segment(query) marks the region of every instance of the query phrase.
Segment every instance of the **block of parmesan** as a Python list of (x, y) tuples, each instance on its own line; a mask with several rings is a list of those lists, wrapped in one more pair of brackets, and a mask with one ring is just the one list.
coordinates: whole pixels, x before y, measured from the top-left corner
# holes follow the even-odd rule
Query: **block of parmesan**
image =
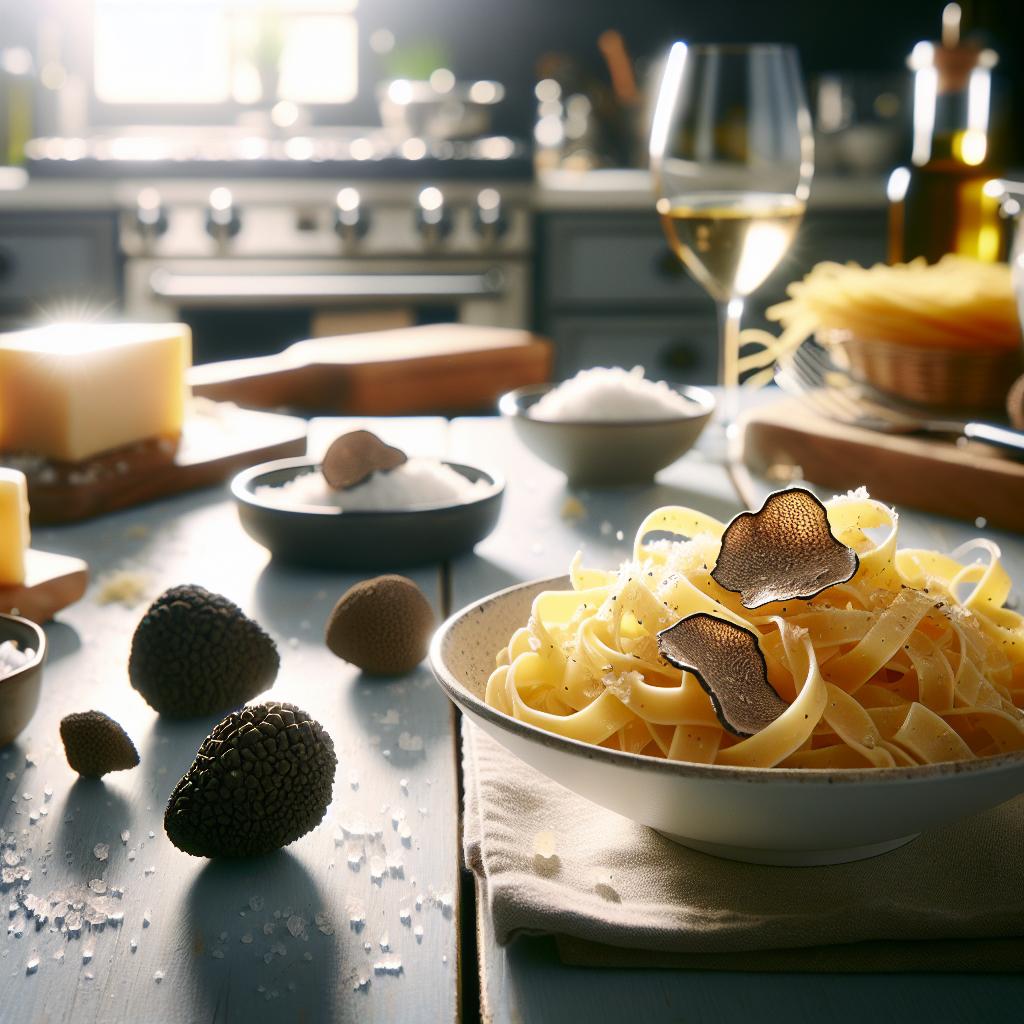
[(0, 335), (0, 453), (26, 453), (76, 463), (99, 453), (151, 438), (176, 438), (182, 430), (186, 396), (185, 375), (191, 361), (191, 333), (185, 324), (60, 324)]
[(30, 538), (29, 521), (29, 508), (25, 475), (17, 470), (0, 467), (0, 586), (18, 586), (24, 584), (26, 575), (25, 566), (25, 557)]

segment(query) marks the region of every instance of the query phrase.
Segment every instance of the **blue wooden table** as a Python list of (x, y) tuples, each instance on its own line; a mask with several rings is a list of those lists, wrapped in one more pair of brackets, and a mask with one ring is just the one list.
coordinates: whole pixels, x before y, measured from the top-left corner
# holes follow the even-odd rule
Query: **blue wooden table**
[[(35, 546), (87, 558), (96, 580), (84, 600), (46, 627), (51, 650), (40, 708), (25, 734), (0, 752), (0, 858), (11, 852), (20, 877), (0, 886), (9, 925), (0, 936), (0, 1024), (231, 1021), (326, 1021), (437, 1022), (690, 1021), (963, 1021), (1020, 1019), (1024, 985), (1021, 977), (962, 975), (776, 975), (568, 968), (559, 963), (551, 942), (539, 938), (500, 948), (460, 862), (457, 722), (424, 666), (393, 682), (372, 681), (330, 655), (322, 641), (323, 624), (334, 601), (356, 577), (280, 567), (241, 531), (226, 487), (158, 503), (77, 526), (36, 531)], [(248, 863), (206, 863), (178, 853), (162, 834), (163, 803), (214, 721), (163, 723), (127, 684), (126, 663), (132, 632), (148, 601), (167, 586), (189, 580), (227, 594), (268, 628), (282, 649), (282, 671), (270, 695), (295, 702), (323, 722), (340, 751), (334, 801), (322, 826), (280, 854)], [(687, 455), (647, 487), (580, 494), (587, 516), (577, 521), (564, 518), (565, 479), (529, 454), (498, 419), (380, 421), (373, 428), (410, 451), (495, 466), (509, 483), (499, 528), (469, 557), (412, 573), (441, 614), (514, 582), (561, 573), (580, 546), (591, 564), (618, 564), (643, 516), (656, 505), (681, 502), (726, 519), (742, 507), (732, 481), (719, 463), (701, 449)], [(95, 707), (119, 717), (140, 748), (141, 766), (98, 783), (78, 781), (65, 762), (56, 727), (63, 714)], [(28, 914), (23, 896), (93, 893), (92, 882), (112, 899), (112, 920), (77, 934)], [(903, 542), (948, 549), (978, 533), (976, 527), (903, 511)], [(125, 570), (143, 579), (142, 595), (135, 604), (102, 603), (104, 578)], [(1001, 544), (1009, 571), (1024, 580), (1024, 544), (1019, 537), (985, 531)], [(313, 449), (350, 423), (313, 423)]]

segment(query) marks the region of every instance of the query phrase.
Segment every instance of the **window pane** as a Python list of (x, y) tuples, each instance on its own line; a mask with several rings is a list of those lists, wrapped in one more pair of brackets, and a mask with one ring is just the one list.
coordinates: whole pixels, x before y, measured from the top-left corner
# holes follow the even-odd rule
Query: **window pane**
[(355, 19), (349, 16), (303, 15), (288, 18), (285, 26), (278, 86), (279, 97), (298, 103), (345, 103), (355, 98), (358, 85), (357, 48), (357, 28)]
[(212, 0), (95, 0), (94, 81), (97, 98), (108, 103), (204, 103), (224, 102), (229, 96), (229, 62), (228, 25), (223, 3)]

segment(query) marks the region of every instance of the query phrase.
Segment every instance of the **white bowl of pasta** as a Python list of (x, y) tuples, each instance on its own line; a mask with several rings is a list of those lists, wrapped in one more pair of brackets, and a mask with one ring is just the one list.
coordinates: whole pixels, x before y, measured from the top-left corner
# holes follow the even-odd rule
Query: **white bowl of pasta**
[[(581, 796), (703, 852), (743, 861), (789, 865), (840, 863), (884, 853), (929, 830), (1024, 794), (1024, 623), (1004, 605), (1010, 586), (994, 545), (980, 544), (989, 561), (968, 563), (936, 552), (896, 549), (896, 513), (861, 494), (852, 494), (827, 503), (828, 525), (837, 541), (856, 552), (854, 575), (811, 596), (769, 601), (751, 610), (713, 578), (726, 525), (692, 509), (659, 508), (641, 525), (632, 560), (615, 571), (584, 569), (576, 556), (568, 576), (520, 584), (487, 597), (452, 616), (433, 638), (430, 661), (441, 688), (469, 719), (534, 768)], [(701, 673), (679, 670), (660, 654), (662, 641), (681, 621), (714, 615), (756, 638), (782, 711), (755, 735), (734, 735)], [(684, 539), (649, 541), (652, 531)]]

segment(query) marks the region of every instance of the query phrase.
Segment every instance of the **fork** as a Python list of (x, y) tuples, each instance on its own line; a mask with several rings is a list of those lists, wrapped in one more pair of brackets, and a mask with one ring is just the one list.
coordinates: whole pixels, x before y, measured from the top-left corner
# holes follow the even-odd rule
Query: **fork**
[(891, 435), (921, 435), (980, 441), (1014, 453), (1018, 457), (1024, 457), (1024, 433), (993, 424), (970, 420), (944, 419), (925, 417), (914, 411), (896, 405), (869, 387), (854, 380), (834, 363), (825, 349), (816, 342), (808, 340), (779, 361), (775, 371), (775, 381), (781, 389), (804, 400), (816, 411), (830, 420)]

